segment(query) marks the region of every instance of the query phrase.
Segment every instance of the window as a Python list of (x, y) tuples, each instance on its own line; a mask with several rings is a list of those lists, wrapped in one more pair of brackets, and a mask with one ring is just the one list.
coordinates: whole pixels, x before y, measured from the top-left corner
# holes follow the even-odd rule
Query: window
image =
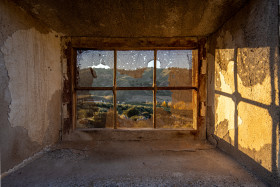
[(75, 91), (76, 102), (75, 106), (76, 110), (76, 128), (163, 128), (196, 129), (197, 107), (197, 67), (197, 50), (184, 50), (186, 49), (174, 50), (155, 49), (149, 50), (97, 50), (77, 49), (76, 68), (75, 72), (76, 76)]

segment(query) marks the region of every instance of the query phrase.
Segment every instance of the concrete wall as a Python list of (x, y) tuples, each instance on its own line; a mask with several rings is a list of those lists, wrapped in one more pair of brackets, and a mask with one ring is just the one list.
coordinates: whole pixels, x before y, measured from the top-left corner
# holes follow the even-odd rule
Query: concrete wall
[(55, 142), (59, 139), (59, 131), (61, 124), (61, 75), (60, 52), (60, 38), (57, 33), (51, 31), (46, 29), (30, 16), (21, 9), (6, 0), (0, 0), (0, 100), (0, 120), (1, 128), (0, 132), (1, 144), (1, 174), (24, 160), (46, 146)]
[(215, 144), (221, 149), (232, 155), (249, 169), (253, 170), (256, 174), (269, 181), (272, 181), (279, 176), (279, 162), (278, 157), (279, 153), (278, 149), (279, 143), (278, 133), (279, 123), (279, 71), (278, 30), (278, 0), (252, 0), (244, 7), (215, 33), (209, 38), (207, 60), (208, 58), (208, 90), (207, 113), (207, 136), (210, 141)]
[(69, 36), (82, 36), (105, 37), (163, 37), (186, 36), (204, 36), (213, 32), (242, 7), (247, 0), (205, 0), (201, 1), (195, 0), (108, 0), (93, 0), (87, 1), (81, 0), (69, 1), (23, 0), (10, 0), (15, 2), (29, 12), (33, 16), (37, 18), (42, 22), (57, 31), (64, 33)]

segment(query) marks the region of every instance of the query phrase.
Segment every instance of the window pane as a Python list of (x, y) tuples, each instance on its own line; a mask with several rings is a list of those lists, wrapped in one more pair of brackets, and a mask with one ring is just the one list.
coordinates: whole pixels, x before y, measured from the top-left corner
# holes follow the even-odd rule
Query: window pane
[(192, 86), (192, 51), (190, 50), (159, 50), (157, 53), (157, 71), (156, 69), (157, 75), (156, 73), (157, 85), (159, 87), (166, 87), (171, 86), (169, 87), (180, 86)]
[(118, 115), (117, 120), (117, 124), (118, 128), (153, 128), (153, 118), (152, 120), (153, 112), (153, 92), (149, 90), (140, 91), (136, 90), (138, 91), (118, 91), (117, 94), (117, 111)]
[(193, 128), (193, 113), (192, 94), (193, 90), (160, 90), (162, 91), (157, 91), (156, 100), (157, 98), (157, 113), (156, 118), (157, 128)]
[(113, 85), (113, 79), (114, 57), (114, 51), (107, 51), (87, 50), (79, 50), (77, 56), (77, 85), (81, 87), (112, 87)]
[(118, 51), (117, 54), (117, 86), (120, 87), (145, 87), (152, 86), (153, 84), (153, 67), (154, 51)]
[(77, 120), (76, 127), (79, 128), (112, 128), (113, 126), (113, 96), (112, 91), (77, 91), (77, 110), (76, 112), (77, 116)]

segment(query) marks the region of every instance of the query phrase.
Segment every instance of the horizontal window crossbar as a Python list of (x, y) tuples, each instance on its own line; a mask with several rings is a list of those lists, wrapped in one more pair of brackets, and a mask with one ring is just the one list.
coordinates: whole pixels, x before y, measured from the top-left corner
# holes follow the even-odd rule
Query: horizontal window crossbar
[[(159, 90), (192, 90), (192, 89), (197, 91), (197, 88), (195, 87), (155, 87), (157, 88), (153, 87), (116, 87), (116, 90), (156, 90), (154, 89)], [(114, 90), (114, 87), (78, 87), (74, 90)]]
[(197, 88), (195, 87), (157, 87), (157, 90), (189, 90), (193, 89), (197, 91)]
[(76, 90), (113, 90), (113, 87), (78, 87), (76, 88), (74, 89)]
[(152, 87), (116, 87), (116, 90), (154, 90), (154, 88)]

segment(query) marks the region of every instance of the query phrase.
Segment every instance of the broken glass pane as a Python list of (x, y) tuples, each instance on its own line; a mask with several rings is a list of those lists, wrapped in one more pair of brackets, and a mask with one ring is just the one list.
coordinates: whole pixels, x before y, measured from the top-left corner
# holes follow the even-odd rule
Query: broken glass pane
[(157, 53), (157, 70), (156, 68), (157, 75), (156, 73), (157, 85), (159, 87), (163, 87), (188, 86), (192, 86), (192, 51), (190, 50), (159, 50)]
[(193, 90), (159, 90), (161, 91), (157, 91), (156, 100), (157, 98), (157, 113), (156, 118), (157, 128), (193, 128), (193, 109), (192, 96)]
[(118, 51), (117, 54), (117, 76), (116, 74), (117, 80), (117, 86), (120, 87), (145, 87), (152, 86), (153, 84), (153, 67), (154, 51)]
[(112, 91), (77, 91), (77, 111), (76, 109), (77, 118), (76, 127), (79, 128), (112, 128), (113, 126), (113, 95)]
[(86, 50), (79, 50), (77, 56), (77, 86), (82, 87), (112, 87), (113, 85), (113, 79), (114, 57), (114, 51)]

